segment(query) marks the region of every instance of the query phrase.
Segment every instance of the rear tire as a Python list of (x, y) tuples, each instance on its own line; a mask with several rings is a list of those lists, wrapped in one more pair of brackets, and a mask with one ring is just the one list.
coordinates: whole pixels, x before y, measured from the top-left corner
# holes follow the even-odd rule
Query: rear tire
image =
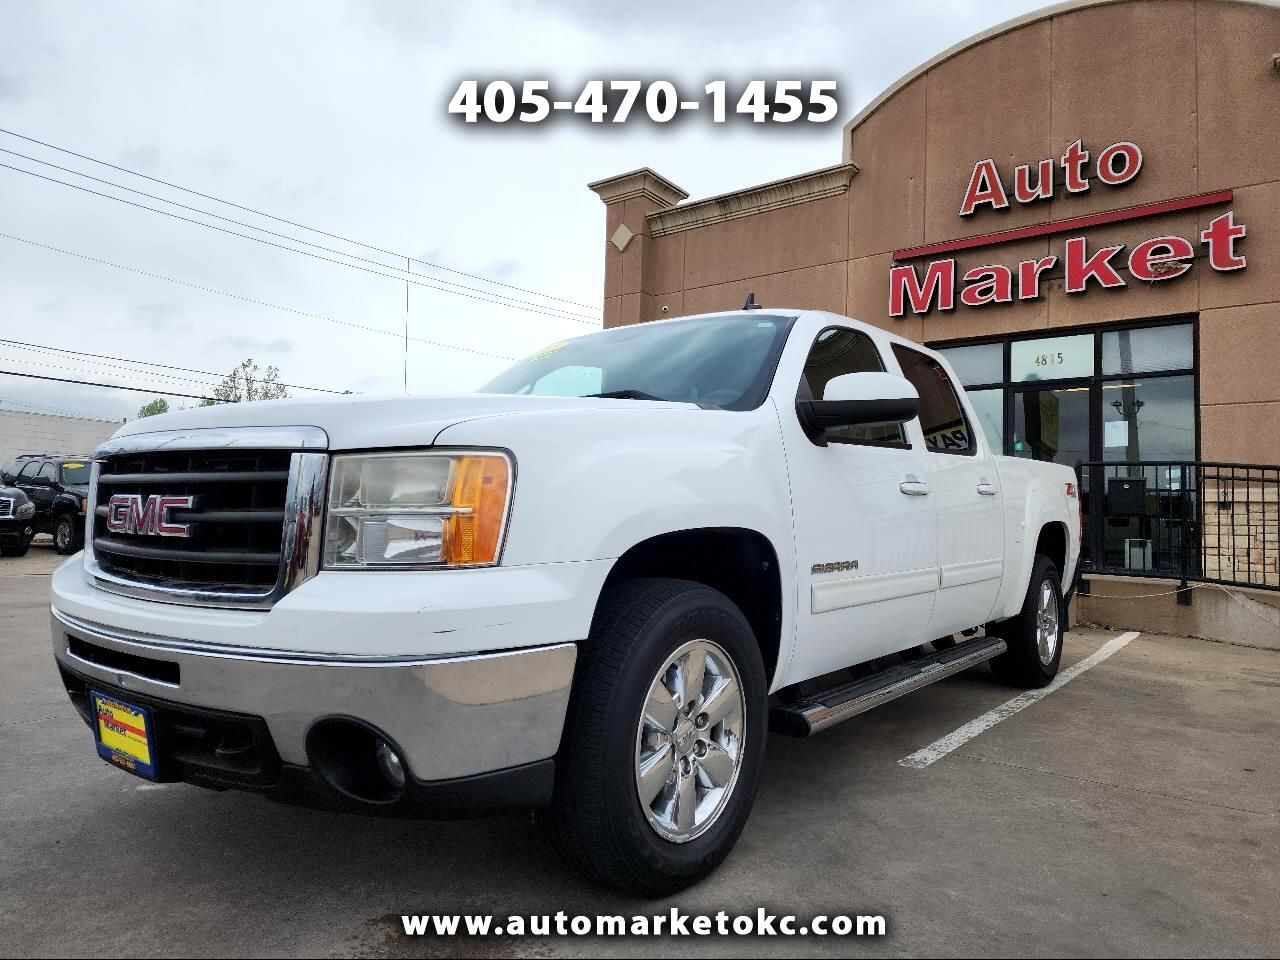
[(1003, 684), (1023, 688), (1040, 688), (1050, 683), (1058, 672), (1062, 651), (1064, 613), (1060, 575), (1053, 562), (1045, 556), (1036, 555), (1022, 610), (1015, 617), (992, 625), (987, 632), (1006, 640), (1007, 652), (989, 661), (995, 678)]
[(581, 646), (557, 767), (557, 780), (552, 805), (542, 816), (555, 847), (572, 867), (597, 881), (624, 892), (649, 897), (667, 896), (705, 878), (726, 858), (741, 833), (753, 803), (765, 749), (767, 682), (759, 646), (742, 612), (723, 594), (695, 582), (644, 577), (610, 588), (602, 598), (587, 642)]
[(53, 533), (56, 553), (60, 555), (71, 555), (82, 548), (82, 537), (81, 528), (76, 518), (69, 514), (64, 514), (55, 521)]

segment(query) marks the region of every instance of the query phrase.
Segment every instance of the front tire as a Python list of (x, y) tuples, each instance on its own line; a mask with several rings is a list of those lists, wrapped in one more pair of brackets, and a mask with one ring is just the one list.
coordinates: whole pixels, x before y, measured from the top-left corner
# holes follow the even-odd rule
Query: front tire
[(988, 632), (1005, 639), (1008, 648), (1006, 652), (990, 661), (993, 674), (1000, 683), (1021, 688), (1040, 688), (1050, 683), (1058, 672), (1062, 651), (1064, 608), (1060, 575), (1054, 563), (1046, 556), (1036, 555), (1023, 606), (1019, 614), (1009, 620), (993, 625)]
[(765, 747), (767, 682), (758, 642), (740, 610), (722, 593), (689, 581), (645, 577), (610, 588), (602, 599), (588, 640), (581, 648), (558, 762), (555, 796), (544, 818), (556, 849), (574, 867), (599, 882), (628, 893), (655, 898), (673, 893), (705, 878), (726, 858), (742, 831), (754, 800)]
[(60, 555), (70, 555), (81, 549), (82, 532), (76, 518), (69, 514), (64, 514), (55, 521), (53, 534), (56, 553)]
[(25, 538), (15, 542), (0, 544), (0, 556), (16, 558), (26, 555), (31, 541)]

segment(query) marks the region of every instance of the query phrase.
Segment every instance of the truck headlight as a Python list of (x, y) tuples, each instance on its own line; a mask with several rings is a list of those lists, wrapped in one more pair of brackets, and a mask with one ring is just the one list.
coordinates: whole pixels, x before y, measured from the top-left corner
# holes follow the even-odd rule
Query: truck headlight
[(15, 511), (15, 516), (19, 519), (28, 519), (35, 515), (35, 504), (29, 501), (18, 506)]
[(324, 540), (324, 566), (337, 569), (368, 568), (461, 567), (490, 565), (497, 562), (506, 526), (511, 490), (511, 461), (505, 454), (493, 452), (464, 453), (392, 453), (335, 455), (332, 459)]

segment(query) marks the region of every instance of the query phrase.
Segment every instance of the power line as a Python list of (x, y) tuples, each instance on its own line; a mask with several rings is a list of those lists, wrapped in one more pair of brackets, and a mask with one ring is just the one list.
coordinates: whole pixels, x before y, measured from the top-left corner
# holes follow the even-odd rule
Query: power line
[[(366, 332), (401, 338), (401, 332), (366, 326), (320, 314), (282, 305), (168, 276), (154, 272), (42, 243), (12, 234), (0, 233), (1, 238), (23, 243), (34, 247), (156, 279), (162, 280), (203, 292), (209, 293), (307, 318), (321, 320)], [(469, 348), (420, 337), (409, 337), (410, 340), (442, 348), (503, 360), (514, 361), (514, 357)]]
[(131, 387), (114, 384), (95, 382), (8, 370), (0, 370), (0, 375), (12, 376), (50, 381), (68, 384), (98, 387), (198, 400), (206, 400), (218, 403), (226, 402), (218, 398), (137, 387)]
[(37, 145), (171, 188), (266, 218), (271, 220), (400, 259), (405, 259), (434, 269), (542, 298), (585, 308), (592, 311), (596, 309), (592, 305), (546, 294), (533, 290), (413, 257), (284, 218), (244, 205), (233, 202), (115, 164), (0, 127), (0, 132)]
[[(0, 397), (0, 402), (25, 407), (35, 412), (69, 417), (79, 419), (92, 419), (112, 421), (108, 418), (97, 417), (82, 413), (31, 403), (14, 398)], [(25, 412), (23, 411), (10, 411), (14, 412)]]
[[(88, 360), (75, 359), (76, 366), (65, 366), (40, 359), (25, 359), (17, 357), (0, 358), (8, 362), (16, 362), (21, 364), (40, 365), (45, 368), (81, 373), (87, 368), (95, 373), (102, 370), (114, 370), (123, 371), (131, 375), (144, 374), (166, 380), (184, 383), (192, 383), (204, 387), (216, 388), (217, 385), (193, 378), (147, 370), (139, 370), (119, 364)], [(256, 383), (269, 382), (259, 379), (250, 379), (249, 382)], [(335, 393), (341, 393), (341, 391), (325, 391)]]
[[(336, 265), (386, 278), (413, 284), (464, 298), (594, 326), (594, 321), (554, 308), (542, 309), (500, 294), (490, 294), (486, 291), (481, 291), (485, 296), (460, 292), (438, 284), (449, 281), (435, 281), (415, 280), (304, 250), (171, 212), (12, 165), (0, 163), (0, 167), (130, 206), (216, 231)], [(467, 286), (465, 290), (476, 290)]]
[(49, 362), (43, 359), (27, 359), (16, 357), (0, 357), (0, 361), (41, 367), (43, 369), (56, 369), (80, 374), (85, 372), (85, 368), (94, 373), (104, 370), (122, 370), (131, 375), (146, 374), (166, 380), (196, 384), (202, 387), (213, 387), (217, 386), (194, 378), (182, 377), (171, 374), (131, 369), (118, 364), (103, 363), (92, 361), (76, 361), (77, 366), (67, 366)]
[[(103, 360), (136, 364), (168, 370), (198, 374), (225, 380), (226, 374), (198, 369), (94, 353), (0, 338), (0, 344), (25, 349), (87, 357)], [(292, 389), (335, 394), (342, 394), (347, 391), (287, 383), (280, 383), (280, 385)], [(265, 379), (245, 378), (248, 383), (257, 383), (270, 382)], [(169, 379), (190, 379), (184, 378), (172, 377)], [(118, 369), (130, 369), (125, 366)], [(162, 374), (154, 374), (158, 376), (166, 376)]]
[[(381, 261), (360, 256), (284, 233), (274, 231), (150, 193), (97, 177), (35, 157), (5, 148), (0, 148), (1, 152), (36, 163), (98, 183), (228, 223), (308, 246), (330, 253), (387, 269), (401, 270)], [(495, 297), (513, 304), (527, 304), (539, 308), (547, 306), (505, 296), (501, 294), (431, 277), (432, 282), (487, 296)], [(548, 307), (560, 314), (594, 324), (596, 318), (589, 318), (558, 308)], [(139, 204), (132, 204), (146, 210), (170, 216), (178, 215)], [(95, 195), (130, 203), (126, 199), (88, 190)], [(53, 182), (80, 189), (86, 188), (48, 177)], [(37, 176), (41, 174), (10, 166), (9, 169)], [(407, 268), (404, 272), (412, 276), (422, 276)], [(186, 221), (209, 227), (214, 226), (196, 221)], [(263, 241), (259, 238), (250, 236), (245, 238)], [(229, 231), (238, 237), (245, 235)], [(303, 254), (307, 251), (293, 251)], [(405, 258), (407, 265), (411, 258)]]

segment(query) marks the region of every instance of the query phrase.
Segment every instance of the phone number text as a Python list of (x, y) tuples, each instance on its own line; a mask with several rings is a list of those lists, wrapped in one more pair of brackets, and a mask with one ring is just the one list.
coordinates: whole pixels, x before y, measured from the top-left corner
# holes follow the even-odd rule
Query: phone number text
[(538, 123), (561, 113), (597, 123), (626, 123), (629, 119), (646, 118), (655, 123), (667, 123), (682, 115), (699, 114), (718, 124), (737, 118), (757, 123), (828, 122), (838, 116), (837, 80), (753, 80), (732, 91), (725, 80), (711, 81), (694, 97), (680, 92), (673, 82), (665, 80), (589, 80), (575, 96), (564, 98), (553, 97), (548, 80), (528, 80), (517, 82), (499, 79), (482, 84), (479, 80), (463, 80), (448, 103), (448, 114), (460, 116), (466, 123)]

